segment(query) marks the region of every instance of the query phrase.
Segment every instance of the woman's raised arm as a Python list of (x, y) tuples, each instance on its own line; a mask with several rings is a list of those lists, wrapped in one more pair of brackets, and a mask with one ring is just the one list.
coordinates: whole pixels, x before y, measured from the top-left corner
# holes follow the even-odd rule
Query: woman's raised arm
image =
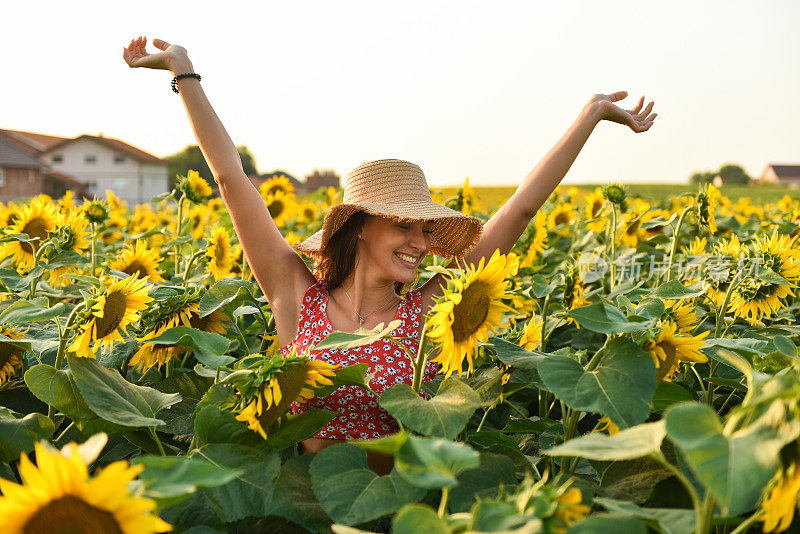
[(481, 238), (474, 249), (465, 255), (466, 262), (477, 264), (483, 256), (488, 259), (497, 248), (501, 253), (507, 254), (522, 234), (529, 222), (564, 177), (597, 124), (603, 119), (629, 126), (636, 133), (647, 131), (658, 114), (652, 113), (653, 101), (643, 109), (644, 96), (640, 99), (636, 107), (631, 110), (624, 110), (613, 104), (627, 96), (627, 92), (622, 91), (607, 95), (597, 94), (585, 105), (580, 115), (558, 142), (530, 172), (512, 196), (485, 224)]
[[(284, 239), (270, 216), (263, 199), (243, 171), (240, 157), (233, 143), (209, 102), (198, 80), (194, 78), (182, 78), (177, 85), (196, 138), (217, 183), (223, 200), (229, 212), (244, 253), (256, 279), (271, 305), (279, 330), (296, 328), (297, 306), (303, 291), (315, 280), (301, 258)], [(175, 75), (194, 72), (185, 48), (157, 39), (152, 42), (162, 52), (151, 54), (146, 53), (146, 38), (139, 37), (124, 48), (123, 56), (128, 66), (168, 70)]]

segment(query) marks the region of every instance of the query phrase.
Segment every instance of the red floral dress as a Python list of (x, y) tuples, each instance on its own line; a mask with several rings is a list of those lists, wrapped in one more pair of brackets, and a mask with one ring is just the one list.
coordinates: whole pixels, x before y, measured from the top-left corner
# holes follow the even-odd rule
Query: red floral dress
[[(291, 409), (293, 413), (301, 413), (312, 407), (338, 412), (337, 416), (314, 437), (336, 439), (371, 439), (398, 432), (397, 422), (379, 404), (379, 399), (358, 386), (343, 386), (326, 397), (312, 399), (304, 403), (293, 403)], [(392, 385), (404, 383), (411, 386), (413, 378), (413, 365), (405, 351), (392, 342), (378, 339), (371, 344), (349, 349), (316, 350), (311, 352), (311, 358), (325, 361), (333, 365), (339, 364), (343, 367), (360, 363), (369, 363), (368, 375), (373, 374), (369, 385), (379, 396)], [(328, 292), (324, 282), (318, 280), (306, 290), (301, 307), (297, 335), (291, 343), (278, 350), (285, 357), (294, 345), (300, 355), (317, 344), (334, 330), (327, 316)], [(394, 337), (409, 337), (401, 341), (416, 355), (418, 344), (418, 336), (422, 322), (421, 290), (417, 289), (408, 292), (398, 308), (395, 318), (403, 323), (391, 332)], [(431, 380), (436, 375), (437, 365), (428, 361), (422, 381)]]

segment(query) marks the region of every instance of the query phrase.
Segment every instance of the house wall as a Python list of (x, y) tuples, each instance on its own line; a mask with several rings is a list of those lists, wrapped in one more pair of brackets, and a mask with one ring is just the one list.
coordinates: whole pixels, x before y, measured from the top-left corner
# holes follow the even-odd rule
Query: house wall
[[(130, 205), (147, 202), (155, 195), (167, 191), (168, 186), (166, 165), (145, 164), (125, 153), (116, 151), (102, 144), (89, 139), (81, 139), (61, 146), (44, 153), (41, 159), (54, 169), (71, 175), (87, 183), (89, 195), (95, 194), (99, 197), (105, 197), (105, 191), (109, 189)], [(93, 157), (93, 162), (88, 158)]]
[(35, 169), (4, 167), (0, 167), (0, 171), (3, 183), (0, 187), (0, 201), (6, 202), (12, 200), (20, 199), (24, 197), (31, 197), (40, 193), (42, 189), (42, 179), (40, 169)]

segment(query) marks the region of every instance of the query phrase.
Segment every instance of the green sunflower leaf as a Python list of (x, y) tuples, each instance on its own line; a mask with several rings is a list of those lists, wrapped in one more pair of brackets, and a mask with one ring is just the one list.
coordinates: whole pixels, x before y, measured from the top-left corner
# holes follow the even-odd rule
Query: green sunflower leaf
[(671, 407), (664, 416), (668, 437), (679, 446), (692, 470), (703, 485), (715, 495), (725, 515), (738, 515), (753, 509), (760, 498), (763, 489), (778, 469), (779, 452), (786, 442), (797, 438), (797, 431), (790, 434), (782, 433), (779, 428), (756, 423), (730, 435), (724, 434), (722, 422), (712, 408), (700, 403), (686, 403)]
[(679, 280), (672, 280), (661, 285), (656, 288), (647, 296), (651, 298), (669, 299), (672, 300), (693, 298), (701, 295), (710, 287), (696, 284), (687, 287)]
[(547, 358), (548, 354), (536, 351), (529, 351), (515, 344), (498, 337), (494, 337), (492, 341), (497, 352), (498, 359), (504, 364), (515, 368), (524, 369), (535, 370), (540, 362)]
[(7, 307), (0, 316), (0, 322), (15, 324), (30, 322), (37, 322), (48, 321), (65, 313), (66, 307), (64, 303), (59, 303), (51, 307), (45, 307), (35, 303), (25, 300), (17, 300)]
[(466, 444), (446, 440), (408, 436), (407, 440), (400, 447), (395, 458), (395, 467), (402, 477), (417, 487), (435, 489), (445, 487), (453, 487), (459, 484), (457, 476), (466, 471), (480, 467), (480, 457), (479, 453)]
[(225, 484), (243, 474), (242, 469), (228, 469), (204, 459), (198, 455), (193, 457), (181, 456), (141, 456), (132, 460), (132, 464), (142, 464), (146, 467), (139, 477), (143, 482), (147, 496), (153, 498), (161, 499), (185, 496), (195, 492), (199, 487), (215, 487)]
[(429, 400), (422, 399), (408, 384), (397, 384), (387, 389), (380, 400), (380, 405), (403, 424), (424, 435), (453, 439), (461, 432), (474, 412), (481, 404), (480, 396), (466, 384), (452, 377), (442, 382), (436, 396)]
[(105, 420), (125, 426), (137, 427), (165, 425), (164, 421), (156, 417), (160, 411), (180, 402), (180, 395), (162, 393), (152, 388), (132, 384), (126, 380), (116, 371), (105, 368), (92, 358), (80, 358), (69, 355), (68, 359), (77, 387), (90, 409)]
[(393, 519), (392, 526), (392, 532), (396, 534), (417, 534), (423, 532), (427, 534), (449, 534), (452, 532), (446, 520), (442, 518), (429, 506), (422, 504), (409, 504), (402, 508)]
[(608, 417), (621, 428), (627, 428), (643, 422), (649, 414), (656, 385), (656, 370), (652, 357), (629, 339), (618, 338), (609, 342), (606, 353), (598, 366), (589, 373), (575, 360), (566, 356), (552, 355), (538, 364), (539, 375), (550, 391), (571, 408), (575, 410), (600, 413)]
[(236, 308), (245, 302), (253, 300), (254, 288), (254, 283), (240, 279), (223, 279), (215, 283), (202, 297), (199, 304), (199, 316), (205, 317), (223, 306), (227, 314), (230, 316)]
[(176, 345), (192, 347), (195, 358), (201, 363), (212, 368), (222, 367), (235, 361), (234, 357), (225, 355), (232, 341), (221, 335), (184, 326), (176, 326), (165, 331), (160, 335), (142, 343), (156, 343), (162, 345)]
[(640, 424), (634, 427), (623, 430), (613, 436), (609, 436), (603, 433), (595, 432), (567, 441), (562, 444), (543, 452), (551, 456), (583, 457), (590, 460), (607, 461), (629, 460), (641, 457), (659, 451), (666, 432), (664, 421), (657, 422)]
[(33, 450), (35, 443), (42, 439), (50, 439), (55, 430), (54, 423), (43, 414), (36, 412), (25, 415), (14, 412), (4, 407), (0, 407), (0, 461), (9, 462), (15, 460), (19, 460), (21, 453), (27, 453)]
[(629, 322), (628, 318), (617, 308), (607, 303), (601, 302), (582, 307), (570, 311), (565, 315), (577, 321), (580, 326), (594, 332), (609, 334), (627, 333), (643, 331), (653, 326), (654, 322), (651, 320), (643, 320), (636, 322)]
[(367, 467), (367, 452), (346, 442), (330, 446), (316, 454), (309, 467), (309, 471), (314, 492), (324, 510), (335, 522), (347, 525), (360, 524), (395, 512), (405, 504), (416, 502), (424, 496), (425, 490), (411, 485), (393, 469), (389, 475), (379, 476)]
[(399, 320), (393, 320), (384, 327), (384, 323), (380, 323), (373, 329), (360, 328), (353, 333), (336, 331), (327, 335), (313, 350), (354, 348), (372, 343), (380, 339), (390, 339), (392, 331), (398, 328), (403, 322)]

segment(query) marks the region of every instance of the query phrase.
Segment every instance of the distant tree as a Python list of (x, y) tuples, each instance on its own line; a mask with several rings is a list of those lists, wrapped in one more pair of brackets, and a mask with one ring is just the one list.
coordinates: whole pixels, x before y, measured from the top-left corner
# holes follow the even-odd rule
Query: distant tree
[(706, 184), (711, 182), (716, 175), (715, 173), (711, 172), (695, 172), (690, 178), (690, 182), (694, 184)]
[(741, 166), (734, 164), (726, 164), (721, 167), (717, 173), (722, 179), (723, 183), (730, 184), (748, 184), (751, 178)]
[(742, 167), (736, 164), (725, 164), (717, 172), (695, 172), (690, 178), (690, 182), (696, 184), (702, 184), (711, 183), (716, 176), (720, 176), (723, 183), (728, 184), (748, 184), (751, 178)]
[[(175, 186), (177, 175), (185, 175), (190, 170), (196, 170), (209, 184), (213, 184), (213, 177), (209, 167), (198, 145), (190, 145), (181, 151), (165, 158), (168, 162), (168, 176), (171, 188)], [(243, 145), (236, 147), (241, 159), (245, 174), (252, 175), (257, 175), (255, 159), (247, 147)]]

